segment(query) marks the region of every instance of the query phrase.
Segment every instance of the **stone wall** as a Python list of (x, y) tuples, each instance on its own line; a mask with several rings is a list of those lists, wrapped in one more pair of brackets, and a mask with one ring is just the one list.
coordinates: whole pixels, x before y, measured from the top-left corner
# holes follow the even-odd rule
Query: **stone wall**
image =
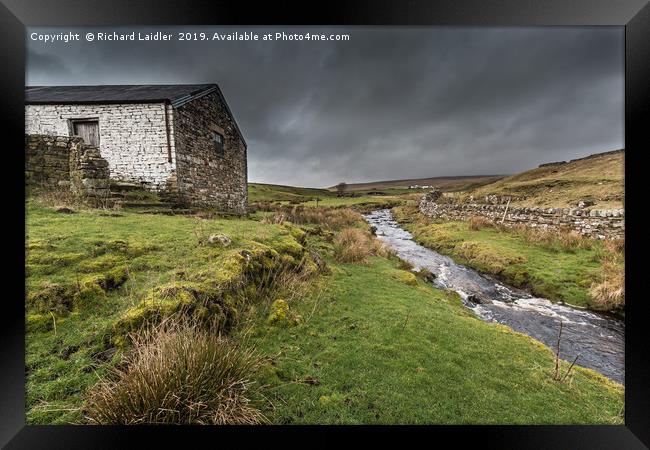
[(97, 148), (84, 143), (82, 139), (77, 137), (38, 135), (26, 135), (25, 140), (26, 157), (25, 176), (27, 185), (51, 187), (60, 186), (70, 188), (74, 194), (87, 197), (104, 198), (109, 197), (109, 176), (108, 161), (101, 156)]
[[(213, 92), (181, 106), (174, 111), (176, 156), (177, 160), (177, 179), (179, 194), (182, 200), (189, 203), (211, 206), (241, 214), (246, 212), (247, 204), (247, 148), (225, 103), (218, 92)], [(217, 152), (211, 131), (217, 131), (224, 136), (223, 153)]]
[(74, 194), (89, 197), (94, 197), (98, 199), (108, 198), (110, 194), (109, 184), (110, 174), (108, 167), (108, 161), (101, 156), (99, 150), (95, 147), (83, 143), (79, 145), (72, 146), (70, 154), (70, 173), (71, 189)]
[(515, 207), (504, 204), (485, 204), (469, 203), (465, 204), (437, 203), (436, 198), (426, 195), (420, 201), (420, 212), (432, 218), (446, 220), (467, 220), (472, 216), (480, 216), (485, 217), (496, 223), (501, 223), (502, 219), (505, 226), (511, 226), (522, 224), (533, 228), (548, 229), (570, 229), (578, 232), (584, 236), (600, 239), (613, 239), (624, 238), (624, 210), (602, 210), (583, 208), (539, 208)]
[(172, 108), (168, 107), (169, 142), (171, 149), (171, 163), (169, 157), (164, 103), (139, 103), (135, 104), (92, 104), (26, 105), (25, 134), (42, 134), (56, 136), (72, 136), (72, 119), (97, 119), (99, 123), (99, 145), (102, 157), (107, 160), (111, 178), (117, 180), (142, 183), (144, 187), (156, 190), (164, 190), (169, 178), (173, 176), (175, 167), (174, 126), (172, 118)]
[(64, 185), (68, 185), (70, 181), (70, 170), (69, 163), (71, 146), (81, 145), (83, 139), (60, 136), (25, 135), (25, 152), (26, 159), (25, 164), (25, 174), (26, 184), (31, 185), (45, 185), (49, 186)]

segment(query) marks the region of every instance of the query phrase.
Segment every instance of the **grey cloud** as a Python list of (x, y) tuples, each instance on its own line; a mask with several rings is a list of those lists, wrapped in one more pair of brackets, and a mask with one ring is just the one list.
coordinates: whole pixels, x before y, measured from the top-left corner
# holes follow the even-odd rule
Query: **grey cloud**
[[(350, 42), (258, 42), (80, 43), (49, 45), (29, 42), (28, 83), (33, 84), (167, 83), (219, 82), (249, 144), (249, 178), (253, 181), (326, 187), (340, 181), (359, 181), (468, 174), (513, 173), (542, 163), (618, 148), (623, 146), (623, 32), (621, 28), (430, 28), (366, 27), (297, 29), (273, 27), (251, 29), (258, 32), (315, 30), (351, 34)], [(231, 32), (236, 28), (184, 29), (184, 31)]]

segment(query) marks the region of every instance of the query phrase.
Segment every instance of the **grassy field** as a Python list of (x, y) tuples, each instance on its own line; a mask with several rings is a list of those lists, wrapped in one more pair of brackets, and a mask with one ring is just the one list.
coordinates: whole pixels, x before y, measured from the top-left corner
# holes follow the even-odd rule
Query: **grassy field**
[(610, 153), (605, 153), (557, 165), (547, 165), (513, 175), (475, 189), (466, 189), (460, 197), (465, 198), (472, 195), (478, 199), (487, 195), (510, 196), (523, 198), (513, 202), (513, 205), (559, 207), (575, 207), (580, 200), (589, 199), (595, 203), (594, 208), (601, 209), (623, 209), (624, 191), (624, 151)]
[(340, 197), (336, 192), (325, 189), (309, 188), (253, 183), (249, 183), (249, 203), (256, 204), (272, 204), (294, 205), (298, 204), (309, 207), (315, 207), (319, 206), (330, 207), (376, 205), (386, 205), (404, 201), (400, 195), (409, 191), (402, 189), (393, 190), (377, 195), (361, 192), (347, 192)]
[(326, 189), (310, 188), (305, 188), (279, 185), (255, 183), (249, 183), (248, 188), (249, 202), (253, 203), (258, 202), (304, 202), (314, 200), (317, 198), (323, 199), (336, 197), (336, 193)]
[(312, 294), (290, 304), (291, 310), (304, 319), (297, 325), (290, 327), (268, 326), (262, 314), (251, 325), (250, 341), (269, 357), (257, 379), (265, 388), (264, 412), (274, 423), (291, 424), (327, 423), (357, 424), (370, 423), (519, 424), (622, 423), (623, 389), (591, 371), (579, 369), (569, 384), (552, 381), (554, 358), (550, 350), (533, 340), (502, 326), (482, 322), (465, 309), (456, 295), (438, 290), (428, 284), (405, 277), (394, 261), (375, 257), (366, 265), (334, 265), (325, 290), (317, 287)]
[[(120, 360), (118, 325), (141, 311), (143, 300), (169, 287), (175, 288), (180, 283), (195, 283), (196, 290), (203, 278), (226, 282), (231, 273), (231, 259), (243, 250), (253, 252), (261, 247), (271, 248), (283, 254), (294, 254), (301, 249), (287, 227), (250, 220), (202, 219), (194, 217), (153, 215), (128, 212), (115, 213), (98, 210), (89, 210), (66, 214), (29, 202), (27, 212), (27, 293), (26, 318), (28, 331), (26, 363), (27, 377), (27, 419), (29, 423), (66, 423), (81, 419), (80, 407), (85, 391)], [(210, 234), (225, 234), (233, 240), (227, 248), (199, 244), (200, 240), (207, 238)], [(172, 308), (174, 299), (171, 295), (160, 304)]]
[[(603, 280), (604, 262), (612, 259), (611, 251), (605, 249), (601, 241), (575, 238), (567, 244), (558, 239), (533, 241), (527, 233), (490, 226), (473, 229), (468, 222), (436, 222), (419, 213), (415, 206), (394, 208), (395, 217), (413, 234), (416, 241), (443, 254), (451, 256), (460, 263), (494, 276), (510, 285), (526, 289), (535, 295), (556, 301), (563, 301), (570, 304), (597, 310), (609, 310), (595, 301), (590, 293), (591, 286)], [(622, 251), (615, 264), (622, 270), (623, 258)]]
[[(27, 205), (27, 280), (26, 323), (27, 421), (31, 424), (85, 422), (83, 410), (89, 391), (116, 367), (122, 367), (131, 350), (127, 334), (144, 324), (178, 313), (218, 319), (220, 332), (242, 346), (255, 348), (262, 362), (250, 378), (257, 382), (252, 401), (272, 423), (622, 423), (623, 388), (586, 369), (574, 368), (566, 382), (552, 380), (553, 354), (545, 346), (507, 329), (479, 321), (463, 308), (458, 298), (417, 280), (393, 258), (376, 255), (354, 265), (336, 260), (342, 226), (366, 228), (363, 223), (351, 223), (355, 213), (323, 214), (323, 223), (276, 223), (272, 212), (257, 212), (249, 218), (220, 218), (142, 214), (137, 212), (81, 209), (71, 215), (30, 201)], [(210, 240), (215, 235), (232, 239), (225, 247)], [(288, 268), (288, 278), (278, 278), (278, 268)], [(329, 269), (317, 270), (314, 261), (324, 261)], [(278, 322), (271, 319), (286, 316), (292, 319)]]

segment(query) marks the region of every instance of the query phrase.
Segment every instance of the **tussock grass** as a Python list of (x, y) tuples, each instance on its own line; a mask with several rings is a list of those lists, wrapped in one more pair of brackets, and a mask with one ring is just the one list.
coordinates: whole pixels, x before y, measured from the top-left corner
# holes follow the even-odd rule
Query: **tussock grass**
[(599, 256), (602, 264), (601, 275), (601, 280), (592, 284), (589, 292), (596, 303), (604, 309), (615, 310), (624, 308), (625, 304), (625, 284), (624, 261), (624, 240), (613, 240), (604, 242), (602, 250)]
[(377, 240), (373, 239), (371, 235), (366, 231), (358, 228), (345, 228), (334, 238), (334, 254), (337, 261), (349, 263), (363, 263), (367, 262), (368, 257), (378, 255), (385, 255), (383, 245)]
[(469, 217), (468, 222), (469, 228), (476, 231), (480, 230), (480, 229), (493, 226), (493, 224), (488, 218), (477, 215)]
[(258, 364), (258, 358), (253, 351), (241, 347), (223, 337), (188, 322), (167, 321), (140, 334), (132, 335), (133, 347), (122, 368), (115, 369), (109, 376), (101, 381), (90, 391), (86, 406), (86, 419), (93, 424), (131, 425), (136, 424), (256, 424), (265, 422), (264, 416), (250, 404), (248, 394), (252, 387), (251, 377)]

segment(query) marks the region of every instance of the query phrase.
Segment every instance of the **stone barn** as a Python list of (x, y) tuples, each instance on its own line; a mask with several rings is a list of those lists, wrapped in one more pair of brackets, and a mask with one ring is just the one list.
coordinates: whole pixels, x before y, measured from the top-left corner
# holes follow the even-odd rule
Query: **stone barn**
[(107, 162), (111, 180), (137, 183), (150, 190), (172, 195), (182, 203), (214, 207), (238, 213), (245, 213), (247, 204), (247, 144), (219, 87), (215, 84), (195, 85), (108, 85), (86, 86), (32, 86), (26, 88), (26, 121), (25, 131), (27, 135), (76, 136), (83, 138), (86, 143), (98, 148), (101, 155)]

